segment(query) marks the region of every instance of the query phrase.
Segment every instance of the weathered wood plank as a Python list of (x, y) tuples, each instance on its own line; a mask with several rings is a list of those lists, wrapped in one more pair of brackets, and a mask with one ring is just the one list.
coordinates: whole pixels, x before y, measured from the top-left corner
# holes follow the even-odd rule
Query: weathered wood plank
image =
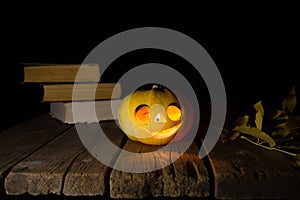
[(292, 157), (278, 152), (266, 150), (242, 140), (238, 140), (226, 143), (219, 141), (212, 151), (209, 154), (209, 159), (213, 169), (215, 180), (215, 197), (219, 199), (231, 198), (241, 199), (245, 198), (250, 199), (259, 199), (266, 198), (273, 199), (280, 198), (285, 199), (300, 198), (300, 193), (299, 189), (300, 181), (300, 171), (294, 166), (295, 164)]
[[(64, 185), (63, 193), (66, 195), (76, 196), (87, 195), (103, 195), (107, 193), (109, 189), (108, 183), (109, 175), (111, 169), (100, 162), (96, 159), (86, 150), (77, 157), (67, 173)], [(125, 136), (124, 134), (113, 121), (108, 121), (106, 122), (101, 122), (101, 126), (103, 130), (106, 134), (109, 139), (116, 145), (120, 147), (122, 145), (122, 141)], [(120, 152), (116, 151), (114, 153), (116, 156)]]
[[(186, 152), (172, 164), (162, 169), (145, 173), (135, 173), (123, 172), (113, 169), (110, 178), (110, 193), (112, 198), (138, 198), (166, 196), (173, 197), (183, 196), (202, 197), (209, 195), (209, 183), (207, 171), (203, 162), (198, 155), (199, 149), (195, 141)], [(129, 166), (134, 171), (136, 167), (146, 167), (158, 165), (158, 162), (168, 162), (178, 156), (177, 150), (176, 149), (181, 147), (174, 144), (172, 148), (174, 152), (165, 151), (163, 152), (153, 152), (160, 147), (147, 145), (128, 140), (124, 148), (125, 150), (138, 153), (152, 152), (150, 155), (138, 154), (127, 159), (120, 160), (120, 158), (115, 163), (121, 165), (130, 165), (129, 159), (131, 160), (143, 158), (150, 161), (144, 164), (149, 166)], [(178, 152), (182, 152), (179, 148)]]
[[(113, 169), (110, 175), (110, 196), (113, 198), (139, 198), (152, 197), (163, 196), (163, 189), (162, 170), (144, 173), (135, 173), (125, 172)], [(123, 149), (130, 152), (139, 153), (134, 156), (126, 158), (123, 151), (120, 156), (116, 162), (116, 164), (121, 166), (126, 165), (130, 165), (127, 167), (133, 169), (130, 171), (135, 171), (137, 167), (144, 167), (142, 166), (135, 166), (129, 161), (142, 158), (146, 159), (144, 153), (153, 151), (157, 149), (157, 146), (146, 145), (130, 140), (128, 140)], [(161, 156), (156, 153), (153, 153), (152, 157), (148, 159), (154, 161), (149, 163), (155, 166), (156, 162), (153, 158)], [(119, 159), (121, 156), (123, 159)]]
[[(164, 196), (178, 197), (180, 196), (201, 197), (205, 197), (209, 196), (209, 176), (205, 165), (203, 160), (198, 156), (199, 152), (199, 148), (195, 142), (193, 142), (187, 151), (181, 155), (182, 156), (172, 164), (168, 166), (163, 169), (164, 192)], [(178, 154), (174, 152), (170, 154)]]
[[(70, 125), (66, 125), (52, 118), (47, 112), (43, 114), (38, 116), (6, 130), (0, 133), (0, 182), (3, 183), (5, 176), (12, 167), (26, 157), (36, 150), (50, 141), (59, 135), (65, 130), (71, 127)], [(3, 188), (3, 184), (0, 188), (0, 193), (5, 191), (1, 191)]]
[(62, 185), (64, 176), (70, 165), (79, 153), (83, 152), (84, 148), (77, 134), (75, 127), (70, 128), (63, 134), (59, 136), (54, 140), (35, 152), (12, 168), (5, 180), (5, 187), (7, 194), (17, 195), (22, 194), (27, 192), (34, 195), (53, 193), (56, 194), (60, 194), (62, 189)]

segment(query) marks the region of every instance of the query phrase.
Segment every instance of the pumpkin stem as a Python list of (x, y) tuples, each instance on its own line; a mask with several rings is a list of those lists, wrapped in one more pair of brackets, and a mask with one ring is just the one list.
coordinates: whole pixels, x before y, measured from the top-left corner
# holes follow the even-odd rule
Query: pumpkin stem
[(160, 88), (159, 87), (159, 86), (155, 84), (153, 84), (152, 89)]

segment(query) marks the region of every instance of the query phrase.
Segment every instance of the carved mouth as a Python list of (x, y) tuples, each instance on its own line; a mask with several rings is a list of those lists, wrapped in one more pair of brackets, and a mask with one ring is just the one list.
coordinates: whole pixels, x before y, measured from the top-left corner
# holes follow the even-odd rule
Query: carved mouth
[[(145, 128), (141, 128), (140, 127), (139, 132), (143, 131), (143, 136), (139, 135), (140, 136), (131, 135), (127, 134), (127, 135), (130, 139), (142, 142), (143, 141), (147, 141), (149, 144), (149, 141), (162, 140), (166, 140), (164, 139), (171, 138), (177, 132), (180, 127), (181, 127), (182, 123), (180, 123), (175, 126), (171, 128), (162, 130), (160, 131), (152, 132)], [(155, 143), (153, 142), (153, 144), (157, 144)]]
[(159, 131), (159, 132), (152, 133), (153, 135), (153, 137), (158, 138), (165, 138), (173, 135), (177, 132), (180, 127), (182, 123), (179, 123), (179, 124), (171, 128)]

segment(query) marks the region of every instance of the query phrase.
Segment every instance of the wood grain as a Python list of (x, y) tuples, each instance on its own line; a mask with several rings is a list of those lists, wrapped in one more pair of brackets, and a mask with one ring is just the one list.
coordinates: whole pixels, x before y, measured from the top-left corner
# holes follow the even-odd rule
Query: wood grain
[(240, 199), (260, 199), (264, 198), (273, 199), (279, 198), (288, 199), (300, 198), (300, 193), (299, 189), (300, 181), (300, 174), (299, 168), (295, 167), (295, 162), (292, 157), (281, 153), (280, 152), (270, 151), (241, 140), (238, 140), (226, 143), (219, 141), (212, 151), (209, 154), (209, 158), (213, 169), (215, 181), (215, 192), (214, 196), (219, 199), (229, 198)]
[[(162, 171), (160, 170), (144, 173), (134, 173), (121, 171), (113, 169), (110, 175), (110, 196), (113, 198), (139, 198), (152, 197), (163, 196), (163, 188)], [(136, 171), (138, 167), (146, 168), (156, 164), (156, 158), (160, 158), (160, 154), (154, 153), (150, 157), (146, 157), (143, 153), (155, 151), (158, 147), (157, 146), (145, 145), (141, 143), (130, 140), (128, 140), (123, 149), (127, 151), (136, 153), (135, 155), (130, 157), (126, 157), (124, 152), (121, 153), (120, 156), (116, 162), (116, 165), (124, 166), (130, 171)], [(141, 159), (149, 159), (148, 166), (136, 166), (132, 161)]]
[[(209, 195), (209, 183), (207, 171), (203, 162), (198, 156), (199, 149), (194, 142), (185, 154), (184, 154), (172, 164), (162, 169), (144, 173), (132, 173), (138, 166), (149, 170), (149, 166), (157, 166), (161, 162), (169, 162), (178, 156), (177, 149), (180, 153), (179, 145), (173, 145), (174, 152), (166, 151), (157, 152), (156, 149), (161, 148), (156, 146), (145, 145), (134, 141), (128, 140), (124, 148), (125, 150), (137, 153), (137, 155), (126, 158), (120, 160), (121, 155), (115, 164), (126, 165), (128, 172), (113, 170), (110, 177), (110, 193), (112, 198), (134, 198), (157, 197), (173, 197), (186, 196), (203, 197)], [(139, 166), (134, 165), (130, 160), (136, 160), (141, 158), (148, 162), (143, 163)], [(149, 154), (143, 154), (147, 152), (152, 152)]]
[[(199, 152), (199, 148), (195, 142), (193, 142), (187, 151), (181, 155), (182, 156), (172, 164), (163, 169), (164, 192), (164, 196), (178, 197), (180, 196), (201, 197), (205, 197), (209, 196), (209, 178), (207, 170), (203, 160), (198, 156)], [(174, 152), (170, 154), (177, 154), (177, 152)]]
[[(68, 171), (65, 179), (63, 191), (65, 195), (77, 196), (86, 195), (92, 196), (97, 195), (103, 195), (107, 193), (109, 189), (108, 183), (109, 175), (111, 169), (100, 162), (95, 158), (86, 150), (77, 157)], [(112, 120), (106, 122), (101, 122), (101, 126), (103, 130), (111, 141), (116, 145), (120, 147), (122, 145), (122, 141), (125, 135), (123, 133)], [(120, 152), (116, 151), (114, 153), (116, 156)], [(114, 160), (111, 161), (114, 162)]]
[[(0, 180), (2, 184), (6, 175), (12, 167), (45, 144), (59, 135), (65, 130), (66, 130), (72, 126), (66, 125), (52, 118), (48, 113), (43, 113), (45, 114), (40, 115), (22, 123), (18, 125), (8, 129), (0, 133)], [(3, 184), (0, 188), (0, 192), (3, 192)]]
[(5, 180), (5, 185), (6, 193), (14, 195), (23, 194), (27, 192), (34, 195), (54, 193), (52, 194), (60, 194), (62, 189), (63, 180), (64, 176), (72, 162), (79, 154), (85, 150), (77, 134), (75, 127), (73, 127), (64, 133), (51, 142), (32, 154), (12, 168)]

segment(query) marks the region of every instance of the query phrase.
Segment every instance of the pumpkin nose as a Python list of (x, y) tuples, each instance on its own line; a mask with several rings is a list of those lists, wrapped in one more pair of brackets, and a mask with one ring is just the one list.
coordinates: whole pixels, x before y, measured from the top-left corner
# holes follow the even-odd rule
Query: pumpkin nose
[(167, 122), (166, 117), (166, 110), (162, 105), (158, 104), (155, 104), (151, 106), (150, 111), (150, 115), (152, 119), (152, 122), (156, 122), (156, 123), (160, 122), (164, 123)]
[(149, 126), (147, 128), (152, 132), (158, 132), (162, 130), (165, 125), (166, 121), (166, 113), (165, 109), (162, 105), (158, 104), (155, 104), (150, 107), (150, 118), (151, 118)]
[(158, 112), (154, 119), (154, 122), (160, 122), (164, 123), (167, 122), (165, 117), (162, 117), (164, 116), (159, 113)]

